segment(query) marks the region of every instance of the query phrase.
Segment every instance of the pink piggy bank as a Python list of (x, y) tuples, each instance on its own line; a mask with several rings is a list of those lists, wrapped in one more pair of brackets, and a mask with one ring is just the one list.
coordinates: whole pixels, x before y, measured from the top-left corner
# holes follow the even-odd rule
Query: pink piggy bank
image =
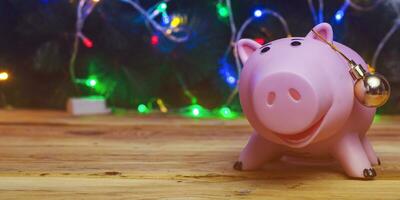
[[(253, 40), (243, 39), (237, 42), (237, 52), (244, 66), (239, 83), (239, 93), (243, 110), (251, 125), (255, 130), (234, 166), (235, 170), (253, 170), (261, 168), (265, 163), (274, 159), (282, 158), (313, 161), (317, 160), (336, 159), (349, 177), (371, 179), (377, 175), (372, 165), (381, 164), (365, 134), (372, 122), (376, 109), (366, 107), (359, 103), (354, 96), (354, 82), (349, 72), (348, 62), (310, 31), (306, 37), (295, 37), (279, 39), (264, 45), (259, 44)], [(351, 49), (339, 43), (333, 41), (333, 34), (332, 27), (326, 23), (322, 23), (312, 29), (328, 41), (333, 43), (347, 56), (363, 66), (367, 70), (367, 65), (361, 57)]]

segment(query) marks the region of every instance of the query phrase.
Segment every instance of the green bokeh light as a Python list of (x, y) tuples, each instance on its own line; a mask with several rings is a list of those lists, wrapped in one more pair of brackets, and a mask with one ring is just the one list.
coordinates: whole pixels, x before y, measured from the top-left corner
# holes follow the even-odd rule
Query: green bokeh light
[(229, 11), (227, 7), (221, 3), (218, 3), (217, 6), (217, 11), (219, 16), (223, 18), (225, 18), (229, 16)]
[(223, 118), (230, 119), (237, 117), (238, 115), (237, 113), (232, 111), (229, 107), (224, 106), (222, 107), (218, 110), (218, 112), (219, 116)]
[(187, 107), (182, 109), (180, 112), (182, 114), (189, 117), (198, 118), (206, 117), (210, 115), (210, 112), (206, 109), (201, 106), (202, 105), (197, 104), (193, 104)]
[(89, 87), (95, 87), (97, 83), (97, 80), (95, 79), (89, 79), (86, 81), (86, 85)]
[(193, 116), (199, 116), (200, 112), (201, 111), (197, 108), (194, 108), (192, 111)]
[(143, 104), (139, 104), (137, 108), (138, 112), (142, 114), (149, 113), (150, 111), (150, 110), (147, 106)]
[(167, 4), (164, 2), (160, 3), (157, 7), (157, 10), (160, 12), (164, 12), (167, 8)]

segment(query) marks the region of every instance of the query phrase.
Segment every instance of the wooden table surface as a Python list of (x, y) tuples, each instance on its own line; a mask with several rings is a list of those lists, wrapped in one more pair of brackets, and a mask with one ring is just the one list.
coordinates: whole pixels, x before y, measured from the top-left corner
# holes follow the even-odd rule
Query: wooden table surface
[(382, 162), (381, 166), (376, 167), (378, 177), (372, 181), (349, 180), (337, 164), (326, 166), (304, 166), (294, 165), (279, 161), (268, 165), (262, 171), (250, 172), (238, 172), (231, 168), (240, 151), (246, 143), (251, 129), (245, 119), (239, 119), (226, 121), (217, 119), (197, 120), (167, 116), (136, 116), (131, 114), (120, 116), (105, 116), (73, 117), (63, 112), (53, 111), (11, 110), (0, 112), (0, 199), (179, 199), (400, 199), (400, 116), (383, 116), (373, 124), (368, 134)]

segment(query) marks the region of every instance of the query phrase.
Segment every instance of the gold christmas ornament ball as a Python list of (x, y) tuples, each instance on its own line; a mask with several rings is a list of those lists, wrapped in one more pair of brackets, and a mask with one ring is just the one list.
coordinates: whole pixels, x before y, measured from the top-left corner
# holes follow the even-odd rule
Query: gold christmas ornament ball
[(354, 89), (355, 96), (359, 102), (368, 107), (378, 107), (383, 105), (386, 103), (390, 96), (390, 86), (387, 80), (382, 76), (378, 74), (374, 74), (366, 73), (364, 77), (362, 78), (357, 80), (355, 84)]

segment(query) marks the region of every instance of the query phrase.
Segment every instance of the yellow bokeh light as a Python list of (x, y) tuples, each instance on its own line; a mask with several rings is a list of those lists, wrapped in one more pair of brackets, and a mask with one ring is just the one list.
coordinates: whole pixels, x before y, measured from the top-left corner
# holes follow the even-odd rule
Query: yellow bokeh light
[(161, 112), (164, 113), (168, 112), (168, 110), (165, 105), (163, 101), (161, 100), (163, 99), (157, 99), (156, 102), (159, 107)]
[(179, 17), (173, 17), (172, 22), (171, 20), (170, 26), (174, 28), (179, 26), (182, 22), (183, 20)]
[(9, 74), (6, 72), (0, 72), (0, 81), (4, 81), (8, 79), (9, 78)]

